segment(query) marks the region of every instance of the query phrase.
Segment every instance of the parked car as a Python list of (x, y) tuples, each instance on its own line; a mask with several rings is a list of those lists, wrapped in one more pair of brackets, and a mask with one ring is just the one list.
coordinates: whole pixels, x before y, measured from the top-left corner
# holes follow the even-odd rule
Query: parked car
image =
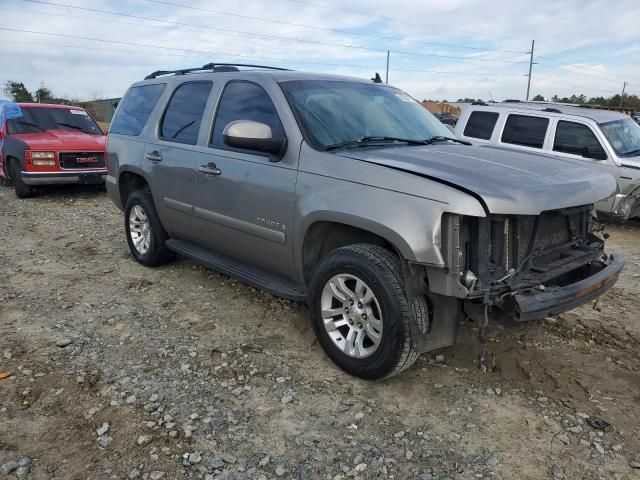
[(154, 73), (130, 87), (117, 109), (109, 132), (107, 189), (114, 203), (124, 211), (125, 236), (134, 259), (146, 266), (162, 265), (176, 252), (271, 293), (308, 303), (311, 321), (320, 345), (334, 362), (349, 373), (370, 379), (392, 376), (411, 366), (420, 353), (454, 344), (464, 321), (471, 319), (483, 327), (491, 319), (533, 320), (570, 309), (597, 297), (616, 282), (624, 260), (604, 253), (604, 240), (592, 232), (593, 203), (616, 193), (615, 179), (590, 168), (529, 153), (476, 147), (447, 136), (448, 130), (423, 107), (398, 88), (354, 78), (295, 72), (272, 68), (208, 64), (201, 68)]
[(457, 121), (458, 120), (449, 113), (445, 112), (437, 112), (432, 114), (442, 123), (446, 125), (450, 125), (455, 127)]
[(68, 184), (104, 183), (106, 175), (105, 156), (105, 134), (86, 110), (73, 106), (32, 103), (12, 104), (19, 113), (0, 123), (0, 176), (11, 180), (15, 187), (16, 195), (21, 199), (32, 195), (35, 187), (43, 185)]
[(511, 101), (469, 106), (462, 114), (456, 127), (456, 136), (477, 144), (545, 154), (563, 160), (569, 159), (595, 167), (604, 174), (612, 174), (618, 181), (619, 193), (613, 197), (597, 204), (597, 210), (606, 215), (614, 216), (623, 220), (640, 216), (640, 126), (627, 115), (616, 112), (568, 105), (537, 102), (533, 103)]

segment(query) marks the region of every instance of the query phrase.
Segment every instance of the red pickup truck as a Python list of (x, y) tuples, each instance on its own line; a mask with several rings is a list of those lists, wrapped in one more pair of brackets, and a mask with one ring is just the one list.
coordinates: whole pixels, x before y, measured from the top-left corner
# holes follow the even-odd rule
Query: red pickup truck
[(11, 180), (15, 187), (16, 195), (21, 199), (32, 195), (35, 187), (42, 185), (61, 184), (95, 184), (104, 183), (106, 175), (105, 150), (105, 134), (86, 110), (74, 106), (28, 103), (18, 104), (21, 116), (5, 120), (0, 126), (0, 176)]

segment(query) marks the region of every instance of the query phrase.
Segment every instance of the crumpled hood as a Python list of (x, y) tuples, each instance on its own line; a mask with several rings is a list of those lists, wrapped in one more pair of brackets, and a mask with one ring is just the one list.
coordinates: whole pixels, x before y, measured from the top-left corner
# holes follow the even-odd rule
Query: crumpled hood
[(24, 134), (13, 134), (12, 137), (25, 143), (29, 149), (36, 150), (77, 151), (100, 151), (105, 149), (105, 135), (92, 135), (76, 130), (48, 130), (43, 132)]
[(473, 193), (483, 201), (490, 213), (501, 214), (538, 215), (541, 211), (591, 204), (614, 195), (617, 191), (617, 182), (612, 175), (590, 167), (548, 156), (489, 147), (443, 144), (427, 146), (349, 149), (335, 153), (338, 155), (410, 172), (437, 180)]

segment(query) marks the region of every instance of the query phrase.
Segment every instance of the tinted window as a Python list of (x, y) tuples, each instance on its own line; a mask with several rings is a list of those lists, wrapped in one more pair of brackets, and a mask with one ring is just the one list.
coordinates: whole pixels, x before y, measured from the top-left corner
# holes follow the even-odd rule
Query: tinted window
[(196, 144), (204, 110), (212, 87), (212, 82), (193, 82), (180, 85), (175, 91), (168, 105), (162, 120), (160, 128), (160, 137), (166, 140), (188, 144)]
[(122, 100), (116, 115), (111, 124), (110, 133), (135, 136), (139, 135), (144, 127), (151, 113), (164, 89), (165, 84), (154, 84), (130, 88)]
[(606, 158), (606, 154), (601, 145), (590, 128), (585, 125), (577, 123), (565, 121), (559, 121), (556, 128), (553, 150), (555, 151), (578, 155), (590, 158)]
[(495, 112), (473, 111), (469, 117), (463, 133), (464, 136), (487, 140), (491, 138), (492, 133), (498, 119), (499, 114)]
[(7, 121), (7, 129), (9, 134), (40, 133), (47, 130), (67, 130), (80, 131), (88, 134), (99, 135), (103, 135), (103, 132), (92, 118), (84, 109), (72, 108), (22, 107), (22, 117)]
[(542, 148), (549, 120), (545, 118), (527, 116), (523, 115), (509, 115), (502, 136), (502, 142), (507, 143), (537, 148)]
[(266, 91), (261, 87), (255, 84), (247, 82), (230, 82), (225, 88), (218, 106), (211, 142), (213, 146), (224, 146), (223, 133), (226, 126), (233, 121), (242, 120), (248, 120), (260, 122), (268, 125), (271, 129), (273, 138), (284, 137), (284, 131), (277, 112)]

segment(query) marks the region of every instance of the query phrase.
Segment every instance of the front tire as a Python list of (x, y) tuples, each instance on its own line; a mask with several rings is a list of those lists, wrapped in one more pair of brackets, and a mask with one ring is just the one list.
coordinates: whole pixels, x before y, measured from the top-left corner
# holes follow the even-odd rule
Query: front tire
[(33, 196), (33, 187), (24, 183), (20, 173), (20, 166), (18, 160), (13, 160), (10, 165), (11, 165), (11, 178), (14, 185), (16, 197), (22, 199), (28, 198)]
[(412, 340), (412, 312), (419, 326), (425, 325), (427, 311), (419, 300), (409, 301), (404, 283), (400, 260), (397, 255), (382, 247), (368, 244), (357, 244), (336, 249), (320, 261), (314, 272), (309, 289), (309, 305), (312, 324), (320, 344), (327, 355), (342, 369), (355, 376), (365, 379), (379, 379), (394, 376), (411, 366), (419, 356)]
[(135, 191), (129, 197), (125, 206), (125, 229), (127, 240), (131, 253), (138, 262), (146, 266), (153, 267), (167, 263), (173, 256), (172, 252), (164, 245), (169, 236), (164, 229), (157, 214), (150, 192), (146, 191)]

